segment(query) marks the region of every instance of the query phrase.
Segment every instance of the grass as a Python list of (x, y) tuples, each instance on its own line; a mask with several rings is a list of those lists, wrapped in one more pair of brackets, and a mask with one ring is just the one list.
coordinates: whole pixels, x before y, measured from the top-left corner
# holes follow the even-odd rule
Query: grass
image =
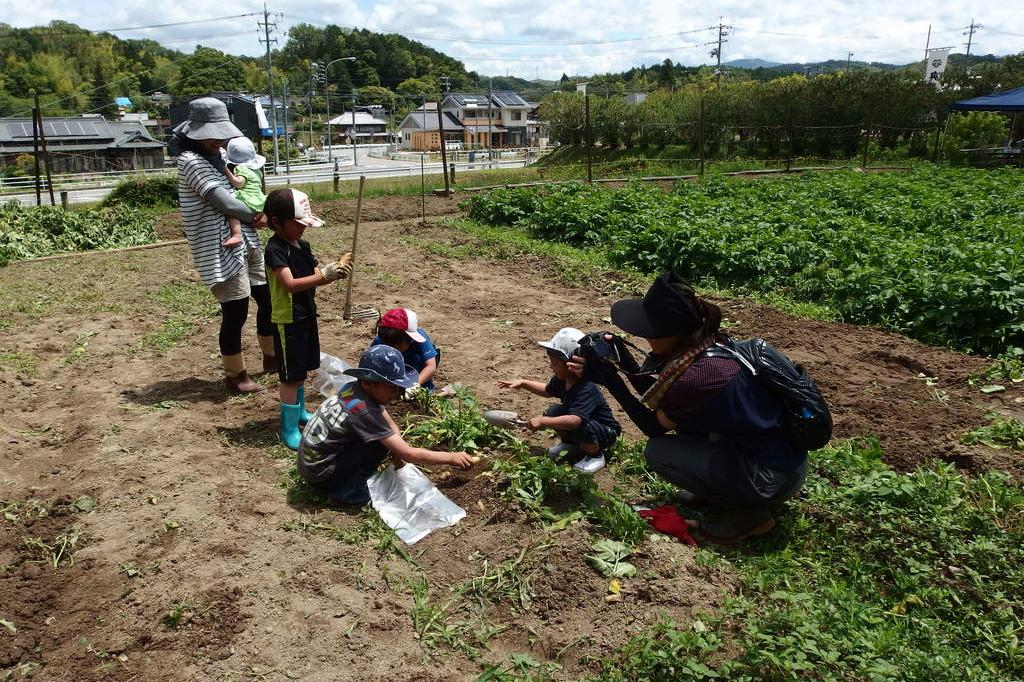
[[(496, 186), (526, 182), (538, 181), (542, 178), (534, 167), (523, 168), (471, 171), (457, 171), (455, 178), (455, 188), (484, 186)], [(412, 177), (368, 178), (364, 186), (364, 197), (374, 197), (396, 195), (421, 195), (421, 179), (418, 172)], [(338, 193), (333, 192), (333, 182), (326, 182), (296, 186), (308, 194), (313, 202), (341, 199), (355, 199), (358, 194), (358, 180), (340, 181)], [(444, 187), (443, 174), (429, 174), (424, 176), (424, 183), (427, 194)]]
[(600, 680), (1018, 680), (1024, 676), (1024, 656), (1019, 643), (1024, 607), (1024, 493), (999, 472), (971, 478), (940, 462), (908, 474), (894, 472), (881, 462), (881, 452), (875, 442), (853, 441), (815, 453), (814, 468), (803, 493), (783, 520), (782, 529), (763, 541), (721, 553), (738, 571), (742, 585), (719, 614), (701, 619), (701, 625), (663, 622), (641, 634), (603, 661)]
[(368, 506), (359, 512), (354, 524), (344, 527), (338, 526), (318, 520), (315, 514), (307, 518), (287, 521), (282, 524), (282, 529), (290, 531), (300, 531), (305, 533), (322, 535), (347, 544), (361, 544), (369, 542), (381, 557), (399, 556), (415, 567), (419, 567), (414, 558), (404, 549), (393, 530), (386, 525), (376, 511)]
[(0, 369), (23, 374), (27, 377), (32, 378), (38, 376), (38, 363), (37, 359), (33, 354), (20, 351), (6, 352), (0, 354)]
[(158, 352), (162, 352), (178, 345), (195, 331), (199, 320), (217, 315), (219, 307), (207, 289), (196, 283), (174, 283), (165, 285), (148, 296), (148, 300), (160, 304), (170, 312), (169, 317), (162, 322), (158, 330), (144, 336), (140, 343), (141, 347)]
[(96, 335), (96, 332), (84, 332), (78, 334), (74, 343), (65, 356), (64, 361), (66, 365), (73, 365), (84, 355), (87, 349), (90, 338)]

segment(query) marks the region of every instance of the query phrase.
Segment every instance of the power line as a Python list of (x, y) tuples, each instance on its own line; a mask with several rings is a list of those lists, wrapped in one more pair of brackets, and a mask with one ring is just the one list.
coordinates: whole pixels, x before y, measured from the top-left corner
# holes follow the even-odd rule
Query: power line
[[(486, 44), (495, 44), (521, 46), (579, 46), (649, 41), (654, 39), (671, 37), (702, 32), (715, 27), (704, 27), (696, 29), (663, 34), (658, 34), (632, 38), (626, 38), (582, 41), (525, 41), (473, 38), (462, 36), (449, 36), (425, 33), (411, 32), (393, 32), (389, 34), (431, 40), (439, 40)], [(326, 20), (302, 16), (288, 13), (284, 16), (323, 26), (332, 25), (351, 30), (361, 30), (355, 26), (335, 24)]]
[(449, 55), (460, 59), (482, 61), (534, 62), (547, 59), (554, 60), (560, 60), (572, 63), (576, 63), (584, 61), (591, 61), (597, 57), (604, 57), (627, 56), (639, 54), (662, 54), (673, 51), (706, 47), (709, 43), (698, 43), (694, 44), (667, 47), (658, 49), (608, 53), (589, 53), (585, 55), (576, 55), (566, 56), (562, 54), (552, 55), (538, 55), (530, 57), (508, 57), (500, 55), (489, 57), (478, 55), (464, 55), (460, 53), (456, 53)]
[[(215, 22), (242, 18), (259, 15), (258, 11), (249, 13), (177, 22), (173, 22), (140, 26), (111, 28), (107, 29), (90, 29), (82, 27), (81, 31), (95, 34), (100, 33), (108, 33), (172, 27)], [(33, 27), (25, 28), (12, 28), (0, 30), (0, 36), (11, 33), (17, 30), (28, 31), (32, 37), (65, 36), (79, 35), (79, 31), (53, 31), (41, 32), (33, 31)]]

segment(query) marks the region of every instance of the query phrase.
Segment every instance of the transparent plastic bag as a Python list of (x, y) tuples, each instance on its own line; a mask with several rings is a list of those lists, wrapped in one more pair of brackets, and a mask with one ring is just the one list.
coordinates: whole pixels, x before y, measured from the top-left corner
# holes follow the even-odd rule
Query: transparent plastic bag
[(320, 352), (320, 365), (312, 381), (313, 389), (319, 391), (324, 397), (329, 398), (335, 396), (345, 384), (352, 382), (355, 378), (342, 373), (351, 366), (339, 358)]
[(396, 470), (393, 464), (378, 472), (367, 481), (372, 505), (387, 525), (394, 530), (399, 538), (411, 546), (434, 530), (456, 524), (467, 515), (465, 511), (441, 493), (419, 469), (409, 463)]

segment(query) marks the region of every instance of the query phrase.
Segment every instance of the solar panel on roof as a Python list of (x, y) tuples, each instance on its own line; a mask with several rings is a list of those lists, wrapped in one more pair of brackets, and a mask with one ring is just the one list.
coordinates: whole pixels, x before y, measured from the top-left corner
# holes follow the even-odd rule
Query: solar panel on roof
[(17, 138), (32, 137), (32, 128), (31, 124), (27, 124), (20, 122), (12, 123), (7, 124), (8, 134), (13, 138)]

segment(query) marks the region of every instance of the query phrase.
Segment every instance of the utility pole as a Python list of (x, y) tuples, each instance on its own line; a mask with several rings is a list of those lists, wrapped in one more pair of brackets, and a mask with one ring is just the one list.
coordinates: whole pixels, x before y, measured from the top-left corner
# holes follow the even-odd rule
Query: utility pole
[(446, 149), (443, 126), (442, 103), (449, 90), (451, 81), (450, 77), (443, 76), (438, 79), (442, 87), (442, 92), (440, 95), (436, 106), (439, 130), (439, 136), (445, 187), (445, 196), (450, 196), (450, 182), (448, 172)]
[(316, 72), (318, 65), (315, 61), (310, 65), (309, 84), (307, 95), (307, 113), (309, 120), (309, 149), (313, 148), (313, 126), (312, 103), (314, 84), (314, 75)]
[(266, 55), (268, 78), (268, 85), (271, 113), (272, 134), (274, 150), (274, 174), (278, 173), (279, 158), (276, 111), (274, 99), (273, 76), (271, 49), (271, 43), (276, 44), (278, 40), (270, 38), (271, 30), (276, 29), (277, 25), (269, 21), (270, 14), (265, 2), (263, 14), (264, 21), (257, 24), (263, 28), (264, 34), (264, 38), (259, 41), (264, 42), (266, 46)]
[(39, 138), (49, 195), (52, 207), (56, 204), (54, 194), (50, 169), (50, 162), (46, 143), (45, 130), (38, 93), (33, 90), (33, 94), (35, 107), (35, 115), (38, 120)]
[(980, 24), (975, 24), (973, 17), (969, 26), (964, 28), (968, 29), (962, 34), (968, 36), (968, 40), (966, 44), (966, 53), (965, 57), (966, 63), (966, 70), (969, 75), (970, 73), (970, 62), (969, 60), (973, 37), (974, 32), (978, 29), (984, 27)]
[(287, 78), (285, 78), (283, 84), (283, 107), (284, 129), (285, 162), (286, 170), (286, 183), (290, 186), (290, 137), (288, 131), (288, 87)]
[(716, 57), (716, 88), (720, 87), (721, 71), (722, 45), (727, 42), (728, 31), (732, 26), (722, 24), (722, 17), (720, 17), (720, 22), (717, 28), (718, 32), (717, 45), (711, 52), (711, 56)]
[(357, 157), (356, 136), (356, 94), (353, 88), (352, 99), (352, 125), (351, 134), (353, 154), (353, 165), (354, 167), (358, 165)]
[[(38, 107), (33, 107), (33, 117), (32, 121), (33, 129), (33, 149), (34, 169), (35, 185), (36, 205), (41, 207), (41, 188), (40, 165), (39, 140), (39, 135), (41, 124)], [(34, 89), (32, 93), (35, 98), (36, 95)]]
[(851, 65), (851, 59), (854, 53), (850, 52), (848, 52), (846, 68), (846, 73), (849, 74)]
[(488, 158), (489, 161), (493, 160), (492, 147), (492, 116), (493, 118), (492, 105), (493, 77), (489, 76), (488, 101), (488, 136), (487, 140)]

